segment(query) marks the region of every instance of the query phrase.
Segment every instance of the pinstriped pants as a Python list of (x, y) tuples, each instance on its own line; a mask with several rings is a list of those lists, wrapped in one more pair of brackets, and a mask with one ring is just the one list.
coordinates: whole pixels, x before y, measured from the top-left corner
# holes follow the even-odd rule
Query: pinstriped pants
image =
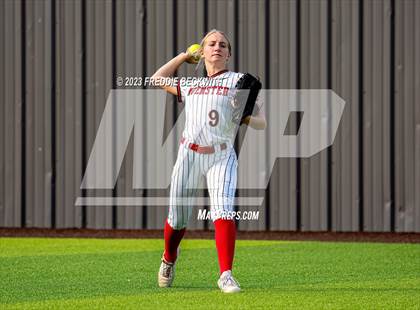
[(210, 199), (210, 212), (212, 220), (214, 221), (221, 217), (224, 212), (229, 212), (233, 211), (233, 207), (237, 180), (237, 168), (238, 164), (235, 151), (232, 147), (210, 154), (200, 154), (188, 148), (185, 144), (181, 144), (179, 148), (177, 160), (173, 169), (171, 180), (169, 208), (168, 221), (169, 225), (175, 229), (181, 229), (186, 227), (191, 214), (195, 199), (199, 188), (202, 188), (203, 178), (206, 178)]

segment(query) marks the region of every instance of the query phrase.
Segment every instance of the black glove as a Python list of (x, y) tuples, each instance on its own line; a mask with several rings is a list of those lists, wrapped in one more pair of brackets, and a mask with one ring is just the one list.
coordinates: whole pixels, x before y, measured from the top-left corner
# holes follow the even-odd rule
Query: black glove
[(258, 78), (256, 78), (250, 74), (246, 73), (240, 78), (236, 84), (236, 93), (234, 99), (234, 110), (233, 117), (232, 121), (237, 124), (241, 124), (246, 117), (252, 115), (253, 113), (257, 97), (262, 86), (262, 85)]

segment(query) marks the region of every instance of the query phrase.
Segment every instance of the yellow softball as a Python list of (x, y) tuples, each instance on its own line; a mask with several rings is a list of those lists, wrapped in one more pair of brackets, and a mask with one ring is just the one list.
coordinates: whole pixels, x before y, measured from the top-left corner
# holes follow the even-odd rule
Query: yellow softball
[(199, 44), (192, 44), (192, 45), (188, 47), (187, 52), (189, 56), (187, 60), (187, 62), (193, 64), (197, 64), (199, 61), (201, 57), (200, 48), (201, 50), (201, 45)]

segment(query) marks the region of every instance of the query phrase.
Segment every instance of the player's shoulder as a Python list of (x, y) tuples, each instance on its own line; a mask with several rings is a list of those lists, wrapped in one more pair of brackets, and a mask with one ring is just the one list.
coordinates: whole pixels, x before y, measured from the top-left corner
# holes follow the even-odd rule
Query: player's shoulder
[(227, 72), (230, 73), (231, 76), (234, 77), (232, 76), (239, 78), (243, 76), (245, 74), (241, 72), (229, 71)]
[(228, 71), (227, 73), (226, 71), (226, 78), (230, 80), (233, 85), (235, 85), (240, 78), (244, 75), (244, 73), (232, 71)]
[(224, 79), (240, 78), (243, 74), (243, 73), (227, 70), (219, 74), (215, 77), (212, 78), (217, 79), (221, 79), (226, 80)]

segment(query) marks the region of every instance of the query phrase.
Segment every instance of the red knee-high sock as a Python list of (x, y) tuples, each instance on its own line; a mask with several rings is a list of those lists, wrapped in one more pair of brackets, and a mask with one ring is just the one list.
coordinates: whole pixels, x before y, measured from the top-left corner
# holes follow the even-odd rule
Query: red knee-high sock
[(236, 234), (236, 228), (234, 220), (219, 219), (214, 222), (215, 228), (215, 233), (216, 247), (218, 252), (218, 256), (220, 271), (221, 275), (225, 271), (232, 270), (232, 266), (233, 262), (235, 246)]
[(176, 260), (178, 247), (184, 235), (186, 230), (185, 228), (178, 230), (173, 229), (169, 224), (167, 221), (165, 222), (164, 233), (165, 246), (164, 257), (165, 261), (173, 263)]

